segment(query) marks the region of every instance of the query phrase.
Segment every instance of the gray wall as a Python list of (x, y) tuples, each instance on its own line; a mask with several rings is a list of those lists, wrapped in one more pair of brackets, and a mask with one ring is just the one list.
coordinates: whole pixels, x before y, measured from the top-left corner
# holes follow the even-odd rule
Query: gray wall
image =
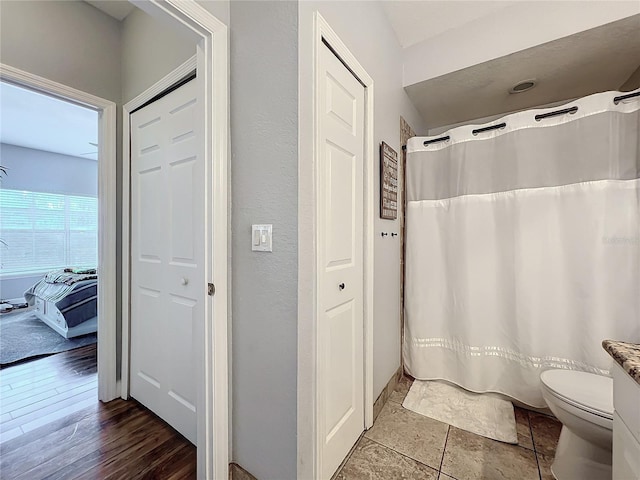
[[(297, 2), (261, 1), (231, 2), (231, 73), (232, 231), (232, 292), (233, 310), (232, 314), (233, 460), (261, 480), (291, 480), (297, 478), (296, 464), (297, 264), (297, 185), (298, 145), (297, 69), (298, 7)], [(252, 223), (273, 223), (273, 253), (252, 252), (250, 241)]]
[(42, 274), (29, 276), (16, 278), (12, 278), (0, 280), (0, 298), (4, 300), (12, 300), (20, 302), (24, 302), (24, 292), (27, 290), (37, 282), (43, 278)]
[(0, 4), (0, 59), (4, 63), (115, 102), (120, 102), (120, 23), (84, 2), (76, 1), (26, 1), (4, 0)]
[(230, 0), (196, 0), (199, 4), (226, 25), (230, 26)]
[(90, 196), (97, 197), (98, 162), (94, 160), (6, 144), (0, 144), (0, 156), (2, 165), (8, 168), (8, 175), (2, 179), (2, 188), (61, 194)]
[(121, 78), (122, 86), (122, 100), (123, 104), (131, 100), (196, 54), (196, 41), (171, 27), (167, 27), (149, 15), (139, 9), (135, 10), (125, 18), (122, 23), (121, 52), (122, 74)]
[(620, 88), (620, 91), (630, 91), (635, 89), (640, 88), (640, 65), (638, 67)]
[[(2, 165), (8, 168), (9, 174), (2, 179), (2, 188), (50, 193), (91, 196), (97, 197), (97, 180), (98, 176), (97, 161), (65, 155), (0, 143), (0, 156)], [(0, 280), (0, 298), (11, 299), (22, 297), (25, 290), (39, 280), (42, 276), (27, 276), (29, 277), (12, 278)]]

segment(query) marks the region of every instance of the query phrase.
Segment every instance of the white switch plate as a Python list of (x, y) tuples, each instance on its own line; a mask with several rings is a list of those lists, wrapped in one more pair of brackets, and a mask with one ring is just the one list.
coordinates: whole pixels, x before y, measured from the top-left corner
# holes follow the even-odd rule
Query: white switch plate
[(252, 227), (251, 243), (252, 247), (252, 251), (272, 252), (272, 224), (264, 224), (256, 225), (255, 223)]

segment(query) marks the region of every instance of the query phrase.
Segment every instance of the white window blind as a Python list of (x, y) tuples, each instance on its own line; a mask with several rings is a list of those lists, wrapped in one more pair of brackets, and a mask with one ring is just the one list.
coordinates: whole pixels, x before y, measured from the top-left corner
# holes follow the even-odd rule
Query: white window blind
[(3, 242), (0, 246), (0, 274), (25, 274), (67, 267), (97, 266), (97, 229), (98, 211), (97, 198), (3, 189), (0, 192), (0, 238)]

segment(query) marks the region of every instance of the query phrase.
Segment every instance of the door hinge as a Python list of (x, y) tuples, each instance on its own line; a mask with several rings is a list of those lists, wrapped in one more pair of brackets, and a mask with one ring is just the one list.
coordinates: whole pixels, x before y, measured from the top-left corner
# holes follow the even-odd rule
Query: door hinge
[(209, 296), (213, 296), (215, 293), (215, 285), (212, 283), (208, 283), (208, 287), (207, 291)]

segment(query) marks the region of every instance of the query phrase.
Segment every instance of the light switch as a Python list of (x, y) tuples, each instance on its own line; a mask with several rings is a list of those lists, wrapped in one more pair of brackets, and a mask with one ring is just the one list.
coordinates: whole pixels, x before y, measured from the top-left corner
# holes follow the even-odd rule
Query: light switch
[(272, 252), (272, 224), (263, 224), (257, 225), (253, 224), (252, 227), (252, 251)]

